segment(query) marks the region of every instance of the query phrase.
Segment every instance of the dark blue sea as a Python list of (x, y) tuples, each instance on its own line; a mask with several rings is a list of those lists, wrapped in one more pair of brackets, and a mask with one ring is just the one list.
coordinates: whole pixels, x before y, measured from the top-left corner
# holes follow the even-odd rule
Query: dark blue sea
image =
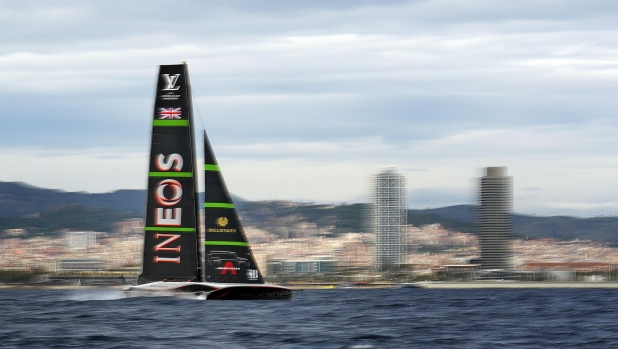
[(295, 292), (292, 301), (214, 301), (165, 297), (141, 297), (125, 298), (120, 290), (37, 291), (15, 290), (0, 291), (0, 348), (285, 348), (577, 348), (618, 348), (618, 289), (335, 289)]

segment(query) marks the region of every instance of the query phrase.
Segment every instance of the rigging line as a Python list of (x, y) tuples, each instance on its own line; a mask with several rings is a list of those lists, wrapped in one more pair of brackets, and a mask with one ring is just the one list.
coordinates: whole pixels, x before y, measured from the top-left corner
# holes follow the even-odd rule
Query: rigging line
[(204, 131), (205, 129), (205, 125), (199, 109), (199, 106), (194, 95), (192, 93), (191, 96), (193, 100), (193, 104), (196, 106), (200, 120), (202, 124)]

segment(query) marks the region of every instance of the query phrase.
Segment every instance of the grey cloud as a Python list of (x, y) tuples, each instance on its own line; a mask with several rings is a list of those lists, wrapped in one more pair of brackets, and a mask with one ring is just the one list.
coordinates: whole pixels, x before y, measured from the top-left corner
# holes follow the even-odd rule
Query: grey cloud
[(96, 40), (103, 44), (109, 39), (118, 39), (130, 36), (161, 36), (162, 42), (171, 35), (179, 42), (226, 37), (251, 37), (267, 35), (299, 35), (332, 33), (415, 34), (453, 29), (478, 31), (488, 27), (500, 30), (506, 25), (510, 33), (515, 29), (526, 31), (560, 27), (565, 30), (583, 22), (587, 27), (596, 28), (601, 22), (612, 28), (612, 13), (616, 13), (616, 4), (605, 1), (592, 2), (572, 1), (519, 1), (515, 3), (499, 3), (492, 1), (385, 1), (378, 4), (372, 1), (346, 1), (326, 2), (304, 1), (261, 1), (256, 3), (243, 1), (174, 1), (125, 2), (121, 1), (89, 2), (71, 1), (18, 2), (4, 1), (2, 5), (4, 15), (0, 17), (5, 26), (12, 26), (11, 35), (5, 34), (3, 38), (6, 46), (10, 42), (22, 48), (24, 42), (37, 43), (42, 47), (51, 47), (55, 44), (73, 45), (77, 44), (86, 46)]
[[(138, 152), (146, 149), (157, 65), (189, 60), (194, 93), (207, 130), (221, 155), (233, 159), (301, 159), (305, 161), (352, 161), (358, 163), (398, 163), (403, 168), (434, 168), (441, 166), (479, 166), (496, 161), (523, 164), (534, 161), (562, 166), (585, 158), (605, 165), (614, 156), (618, 84), (616, 80), (618, 4), (606, 1), (520, 1), (513, 3), (480, 1), (346, 1), (326, 2), (304, 1), (206, 1), (96, 2), (64, 1), (0, 2), (0, 69), (6, 81), (0, 88), (1, 117), (0, 146), (68, 149), (72, 147), (123, 147)], [(466, 196), (459, 191), (437, 189), (415, 192), (421, 205), (463, 202)]]

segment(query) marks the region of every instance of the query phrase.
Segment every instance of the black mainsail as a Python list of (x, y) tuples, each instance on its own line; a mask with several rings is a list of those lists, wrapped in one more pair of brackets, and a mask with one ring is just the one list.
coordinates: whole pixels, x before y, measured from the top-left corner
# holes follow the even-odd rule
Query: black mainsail
[(138, 285), (156, 281), (201, 281), (201, 261), (198, 242), (198, 216), (196, 176), (195, 146), (194, 142), (190, 84), (186, 64), (160, 66), (154, 110), (148, 180), (147, 205), (142, 272), (138, 279)]
[(253, 256), (235, 207), (228, 190), (206, 133), (204, 131), (204, 176), (205, 188), (204, 199), (205, 253), (205, 281), (210, 282), (256, 284), (264, 284), (262, 276)]

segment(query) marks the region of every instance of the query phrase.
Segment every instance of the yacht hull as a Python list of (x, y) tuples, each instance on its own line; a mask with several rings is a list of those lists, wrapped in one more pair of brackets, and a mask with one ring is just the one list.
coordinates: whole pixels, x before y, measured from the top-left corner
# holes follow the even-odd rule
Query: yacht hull
[(132, 296), (149, 295), (167, 295), (172, 296), (176, 295), (183, 296), (188, 294), (192, 294), (214, 300), (288, 300), (292, 298), (292, 290), (283, 286), (271, 284), (232, 284), (201, 282), (165, 282), (161, 281), (132, 286), (127, 286), (124, 291), (128, 295)]

